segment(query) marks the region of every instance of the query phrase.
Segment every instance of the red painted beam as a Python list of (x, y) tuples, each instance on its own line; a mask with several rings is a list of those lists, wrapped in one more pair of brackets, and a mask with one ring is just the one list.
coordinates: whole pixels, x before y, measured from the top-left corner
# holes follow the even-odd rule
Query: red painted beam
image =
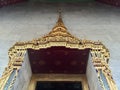
[(95, 0), (106, 4), (107, 4), (120, 7), (120, 0)]
[(26, 1), (28, 0), (0, 0), (0, 7), (1, 7), (14, 4)]

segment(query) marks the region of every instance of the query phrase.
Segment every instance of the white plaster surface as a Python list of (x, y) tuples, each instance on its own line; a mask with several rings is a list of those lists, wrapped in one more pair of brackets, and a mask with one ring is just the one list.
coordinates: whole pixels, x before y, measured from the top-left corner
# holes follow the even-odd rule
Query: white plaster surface
[(42, 36), (50, 31), (54, 25), (56, 21), (58, 16), (57, 11), (60, 7), (63, 11), (63, 20), (68, 29), (69, 33), (70, 32), (77, 37), (81, 39), (98, 40), (102, 41), (109, 50), (111, 55), (109, 64), (112, 71), (113, 77), (116, 83), (120, 90), (120, 8), (105, 5), (96, 3), (87, 3), (79, 4), (81, 3), (73, 4), (47, 4), (41, 3), (43, 4), (37, 3), (33, 3), (29, 2), (31, 3), (23, 3), (0, 8), (0, 75), (1, 75), (8, 62), (8, 50), (15, 42), (19, 41), (23, 41), (32, 40), (33, 38), (37, 38)]
[(91, 55), (89, 55), (89, 57), (88, 61), (86, 74), (89, 86), (89, 89), (92, 90), (103, 90), (101, 87), (99, 82), (98, 79), (96, 71), (93, 65)]
[(18, 73), (18, 75), (16, 79), (15, 83), (12, 90), (27, 90), (28, 88), (29, 83), (31, 79), (32, 74), (29, 60), (27, 53), (25, 55), (24, 61), (21, 68)]

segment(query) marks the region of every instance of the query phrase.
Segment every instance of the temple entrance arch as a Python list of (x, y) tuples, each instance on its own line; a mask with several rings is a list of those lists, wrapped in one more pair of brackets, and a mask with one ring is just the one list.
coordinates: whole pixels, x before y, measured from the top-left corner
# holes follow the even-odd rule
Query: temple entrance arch
[[(56, 24), (53, 28), (51, 32), (41, 38), (36, 39), (31, 41), (25, 42), (17, 42), (14, 46), (9, 49), (9, 60), (10, 58), (8, 65), (5, 70), (1, 79), (0, 80), (0, 89), (3, 90), (7, 90), (11, 89), (16, 90), (16, 88), (22, 90), (26, 90), (29, 85), (30, 84), (25, 85), (26, 80), (30, 81), (32, 75), (32, 73), (36, 73), (40, 74), (40, 72), (42, 73), (49, 74), (47, 77), (44, 77), (45, 78), (49, 78), (46, 80), (49, 80), (51, 76), (50, 75), (49, 73), (54, 73), (65, 74), (62, 76), (61, 76), (62, 81), (63, 80), (65, 79), (64, 76), (66, 73), (73, 74), (81, 74), (86, 72), (86, 67), (85, 67), (87, 63), (88, 62), (88, 71), (89, 73), (90, 69), (89, 67), (93, 65), (94, 70), (98, 81), (101, 88), (97, 89), (98, 90), (117, 90), (117, 88), (113, 80), (110, 69), (109, 68), (108, 63), (110, 55), (108, 50), (100, 41), (82, 40), (75, 37), (68, 32), (62, 20), (61, 14), (60, 13), (59, 18)], [(96, 90), (97, 87), (96, 88), (93, 81), (91, 84), (92, 79), (89, 79), (95, 76), (92, 73), (90, 77), (88, 73), (87, 81), (88, 85), (90, 90)], [(65, 60), (63, 62), (63, 59), (66, 59), (63, 55), (67, 55), (70, 57), (68, 58), (67, 59), (72, 59), (70, 58), (74, 59), (70, 61), (73, 66), (65, 67), (60, 67), (56, 66), (59, 65), (62, 63), (66, 65), (69, 65), (69, 61), (67, 61), (67, 64), (65, 64)], [(32, 70), (31, 72), (30, 68), (23, 64), (25, 63), (29, 63), (29, 59), (30, 61), (30, 63)], [(24, 78), (24, 84), (23, 81), (22, 81), (18, 83), (18, 77), (19, 79)], [(25, 73), (29, 72), (27, 71), (30, 71), (27, 78), (25, 77)], [(52, 61), (51, 65), (49, 62), (45, 67), (46, 63), (45, 60), (48, 62), (48, 61)], [(73, 80), (70, 78), (74, 78), (74, 80), (77, 76), (72, 75), (75, 77), (70, 77), (69, 80)], [(88, 58), (89, 53), (90, 60), (89, 61), (91, 62), (86, 61), (89, 60), (84, 58)], [(55, 56), (59, 56), (57, 57), (58, 61), (54, 60)], [(58, 81), (59, 79), (60, 81), (60, 77), (55, 76), (55, 79), (56, 77)], [(23, 74), (21, 70), (25, 70), (25, 72)], [(58, 47), (55, 50), (54, 52), (54, 47)], [(49, 54), (51, 59), (48, 59)], [(45, 57), (44, 58), (41, 56), (39, 55), (43, 55)], [(69, 52), (73, 52), (74, 50), (74, 54), (73, 54)], [(48, 65), (52, 66), (49, 68), (46, 66), (50, 66)], [(41, 58), (40, 61), (37, 57)], [(51, 56), (53, 53), (53, 57), (52, 58)], [(36, 55), (40, 53), (42, 54), (38, 55)], [(54, 63), (53, 61), (55, 61), (55, 64), (52, 64)], [(76, 68), (71, 68), (74, 66)], [(21, 87), (16, 85), (21, 85)], [(85, 89), (83, 90), (89, 90), (87, 89), (83, 88)], [(68, 75), (65, 77), (67, 78)], [(54, 53), (56, 52), (57, 50), (57, 53)], [(82, 60), (79, 59), (83, 58), (82, 59)], [(28, 68), (28, 70), (25, 69)], [(35, 79), (31, 79), (34, 80), (36, 80)], [(48, 55), (47, 57), (45, 56)], [(74, 56), (75, 58), (72, 57)], [(37, 60), (32, 60), (35, 59)], [(34, 78), (34, 76), (32, 77), (33, 78)], [(33, 90), (35, 89), (30, 89)], [(42, 78), (39, 79), (42, 79), (43, 77)]]

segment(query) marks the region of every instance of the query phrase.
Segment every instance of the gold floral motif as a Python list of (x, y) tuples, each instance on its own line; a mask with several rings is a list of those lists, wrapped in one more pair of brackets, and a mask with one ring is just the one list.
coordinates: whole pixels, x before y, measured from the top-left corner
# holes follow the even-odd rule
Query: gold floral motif
[(55, 61), (55, 65), (57, 66), (61, 65), (61, 61)]
[(40, 60), (39, 63), (39, 65), (43, 66), (44, 65), (47, 63), (43, 60)]
[(77, 65), (77, 61), (73, 60), (75, 61), (71, 61), (70, 65), (75, 66)]

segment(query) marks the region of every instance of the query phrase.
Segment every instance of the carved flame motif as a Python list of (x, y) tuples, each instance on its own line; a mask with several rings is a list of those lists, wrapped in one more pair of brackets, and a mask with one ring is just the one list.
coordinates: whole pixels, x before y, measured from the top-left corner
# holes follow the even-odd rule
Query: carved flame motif
[[(3, 90), (10, 76), (12, 71), (14, 70), (18, 71), (21, 67), (22, 64), (24, 60), (24, 57), (26, 54), (27, 49), (31, 49), (38, 50), (42, 48), (47, 48), (53, 46), (64, 46), (68, 48), (74, 48), (81, 49), (90, 48), (91, 50), (90, 54), (91, 52), (92, 61), (97, 72), (95, 73), (98, 73), (98, 79), (100, 75), (99, 71), (103, 70), (102, 71), (102, 74), (103, 72), (105, 76), (109, 85), (110, 89), (111, 90), (117, 90), (116, 84), (114, 82), (112, 77), (111, 72), (109, 68), (108, 63), (110, 55), (108, 49), (99, 41), (95, 42), (90, 40), (82, 40), (75, 37), (68, 32), (67, 29), (64, 24), (62, 20), (61, 12), (60, 14), (59, 12), (59, 17), (57, 22), (55, 26), (54, 27), (51, 32), (50, 32), (46, 35), (41, 38), (36, 39), (31, 41), (23, 42), (18, 42), (10, 48), (8, 53), (9, 55), (9, 60), (10, 58), (8, 65), (5, 70), (1, 78), (0, 79), (0, 90)], [(15, 84), (12, 81), (15, 81), (16, 78), (13, 78), (13, 79), (10, 84), (9, 90), (13, 85)], [(102, 79), (100, 79), (100, 82), (104, 90), (104, 82), (103, 84)], [(40, 62), (40, 64), (44, 64), (46, 63)], [(49, 55), (49, 52), (48, 53)]]

